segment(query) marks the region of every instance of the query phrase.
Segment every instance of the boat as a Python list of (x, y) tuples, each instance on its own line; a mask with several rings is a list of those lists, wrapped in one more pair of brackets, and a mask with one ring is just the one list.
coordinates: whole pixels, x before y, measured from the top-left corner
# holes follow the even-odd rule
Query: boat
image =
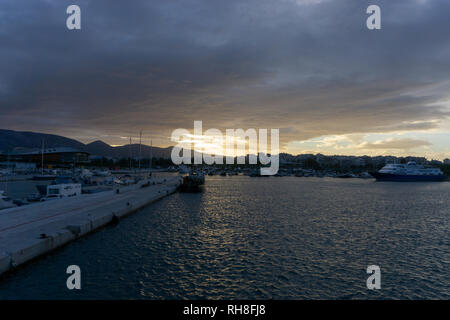
[(177, 172), (178, 171), (177, 168), (173, 167), (175, 166), (170, 166), (167, 168), (167, 172)]
[(94, 176), (94, 172), (93, 174), (89, 169), (82, 169), (80, 174), (80, 178), (84, 180), (88, 180), (92, 178)]
[(182, 192), (199, 192), (201, 191), (201, 187), (205, 182), (205, 177), (203, 173), (199, 173), (193, 172), (186, 176), (183, 176), (182, 180), (182, 184), (180, 185), (179, 190)]
[[(50, 184), (42, 184), (36, 185), (36, 189), (38, 190), (39, 194), (40, 195), (39, 200), (47, 195), (48, 186), (50, 185), (54, 185), (71, 184), (76, 183), (78, 182), (74, 180), (72, 176), (66, 175), (68, 176), (56, 176)], [(32, 201), (37, 198), (33, 195), (32, 194), (30, 198), (31, 200)]]
[(364, 179), (370, 179), (373, 177), (367, 172), (363, 172), (359, 174), (358, 177)]
[(376, 172), (370, 172), (371, 175), (379, 181), (397, 181), (406, 182), (429, 181), (443, 181), (447, 178), (439, 168), (430, 167), (426, 167), (422, 165), (419, 165), (415, 162), (409, 162), (406, 164), (388, 164), (378, 171)]
[(136, 177), (132, 177), (131, 175), (126, 175), (119, 177), (120, 178), (114, 180), (114, 183), (117, 184), (127, 186), (133, 184), (135, 184), (137, 181)]
[(11, 198), (10, 198), (6, 195), (5, 191), (0, 190), (0, 210), (9, 208), (17, 206), (13, 203), (13, 202)]
[(306, 177), (314, 177), (315, 174), (313, 170), (311, 169), (304, 169), (303, 172), (303, 176)]
[(269, 175), (262, 175), (261, 173), (261, 169), (255, 169), (251, 171), (249, 176), (252, 177), (269, 177)]
[(44, 138), (42, 141), (41, 160), (41, 174), (33, 176), (31, 180), (35, 180), (39, 181), (44, 180), (52, 180), (56, 179), (57, 176), (54, 174), (48, 174), (44, 173)]
[(180, 174), (185, 174), (190, 172), (190, 170), (187, 166), (181, 165), (180, 165), (178, 169), (178, 170)]
[(278, 177), (283, 177), (292, 175), (289, 173), (291, 172), (289, 172), (285, 169), (281, 169), (273, 176)]
[(41, 201), (45, 201), (50, 200), (63, 198), (68, 197), (72, 197), (81, 195), (82, 191), (81, 190), (81, 184), (75, 183), (70, 183), (66, 184), (62, 184), (48, 185), (47, 187), (47, 191), (46, 196), (41, 199)]
[(12, 171), (9, 169), (3, 169), (5, 170), (0, 170), (0, 178), (7, 177), (11, 175), (12, 175)]
[(303, 171), (302, 170), (298, 170), (294, 175), (297, 177), (303, 177), (304, 175)]
[(50, 174), (39, 174), (41, 175), (36, 175), (32, 177), (32, 180), (40, 181), (47, 180), (54, 180), (58, 177), (56, 175)]
[(30, 203), (35, 202), (39, 202), (42, 198), (40, 191), (39, 193), (33, 194), (28, 195), (26, 199), (27, 202)]
[(337, 178), (355, 178), (356, 176), (354, 174), (350, 173), (344, 173), (336, 175)]

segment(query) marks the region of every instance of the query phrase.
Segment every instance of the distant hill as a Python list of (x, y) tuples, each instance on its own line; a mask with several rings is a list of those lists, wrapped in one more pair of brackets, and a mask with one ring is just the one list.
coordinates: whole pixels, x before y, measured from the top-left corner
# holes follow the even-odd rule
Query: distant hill
[(31, 132), (22, 132), (7, 130), (0, 129), (0, 151), (7, 152), (19, 149), (33, 149), (42, 147), (42, 140), (45, 139), (45, 148), (60, 147), (70, 147), (78, 149), (84, 149), (85, 145), (79, 141), (56, 135), (39, 133)]
[[(133, 157), (138, 157), (140, 148), (139, 144), (135, 144), (122, 146), (113, 147), (102, 141), (96, 141), (88, 144), (84, 144), (76, 140), (57, 135), (31, 132), (21, 132), (17, 131), (0, 129), (0, 151), (5, 152), (17, 151), (21, 150), (40, 149), (42, 146), (42, 141), (45, 140), (45, 148), (65, 147), (69, 147), (89, 152), (92, 155), (119, 158), (132, 156)], [(158, 158), (170, 158), (172, 147), (165, 148), (153, 147), (152, 152), (153, 157)], [(141, 145), (141, 152), (142, 158), (148, 158), (150, 155), (151, 147), (146, 145)]]
[[(88, 152), (93, 155), (115, 158), (126, 158), (130, 156), (137, 158), (141, 154), (142, 158), (149, 158), (151, 150), (150, 146), (136, 144), (113, 147), (102, 141), (97, 141), (87, 144), (82, 143), (76, 140), (57, 135), (31, 132), (24, 132), (0, 129), (0, 153), (27, 151), (39, 149), (42, 147), (42, 140), (45, 139), (45, 148), (68, 147)], [(399, 157), (383, 155), (377, 156), (352, 156), (338, 155), (328, 156), (320, 154), (305, 154), (293, 155), (285, 153), (280, 153), (280, 163), (285, 164), (313, 163), (317, 166), (333, 166), (344, 163), (348, 165), (358, 165), (362, 162), (367, 165), (372, 165), (379, 166), (385, 163), (414, 161), (421, 164), (429, 163), (425, 157)], [(171, 155), (172, 147), (163, 148), (157, 147), (153, 147), (152, 152), (154, 158), (161, 158), (170, 159)]]
[(165, 148), (153, 147), (151, 151), (151, 146), (135, 144), (120, 146), (113, 147), (107, 144), (102, 141), (96, 141), (86, 145), (84, 150), (85, 150), (91, 154), (101, 156), (119, 158), (125, 158), (130, 157), (136, 158), (141, 154), (142, 158), (149, 158), (152, 152), (153, 158), (170, 158), (171, 154), (172, 147)]

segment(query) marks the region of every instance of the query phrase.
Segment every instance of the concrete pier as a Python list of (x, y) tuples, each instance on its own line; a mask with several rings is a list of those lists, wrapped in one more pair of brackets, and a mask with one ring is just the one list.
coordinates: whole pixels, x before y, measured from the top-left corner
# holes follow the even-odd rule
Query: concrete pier
[(110, 191), (38, 203), (26, 206), (0, 210), (0, 275), (20, 265), (62, 246), (67, 243), (104, 226), (111, 222), (114, 216), (118, 218), (125, 216), (169, 194), (175, 192), (181, 181), (179, 177), (163, 177), (142, 181), (137, 184), (119, 188)]

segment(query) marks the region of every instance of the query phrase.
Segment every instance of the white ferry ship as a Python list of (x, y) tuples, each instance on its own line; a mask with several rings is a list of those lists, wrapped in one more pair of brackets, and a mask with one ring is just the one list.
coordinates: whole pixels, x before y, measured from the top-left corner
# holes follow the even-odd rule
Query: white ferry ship
[(377, 172), (370, 172), (371, 175), (378, 180), (383, 181), (442, 181), (447, 178), (439, 168), (425, 167), (414, 162), (409, 162), (406, 164), (388, 164), (381, 169)]

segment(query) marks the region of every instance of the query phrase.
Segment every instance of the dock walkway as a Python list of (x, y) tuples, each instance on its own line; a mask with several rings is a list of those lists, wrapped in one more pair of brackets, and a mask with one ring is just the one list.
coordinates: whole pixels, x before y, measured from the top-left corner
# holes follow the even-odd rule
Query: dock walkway
[(141, 208), (150, 203), (176, 191), (180, 183), (180, 177), (163, 177), (142, 181), (137, 184), (119, 188), (109, 191), (38, 203), (26, 206), (0, 210), (0, 275), (5, 272), (59, 247), (82, 236), (106, 225), (112, 221), (114, 216), (119, 218), (129, 214)]

